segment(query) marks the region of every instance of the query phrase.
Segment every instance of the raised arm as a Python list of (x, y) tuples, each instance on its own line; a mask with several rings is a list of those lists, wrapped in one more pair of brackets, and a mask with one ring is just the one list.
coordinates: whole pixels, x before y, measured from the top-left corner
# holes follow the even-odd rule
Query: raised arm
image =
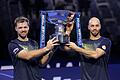
[(59, 41), (55, 40), (55, 38), (54, 38), (52, 39), (47, 42), (47, 46), (43, 48), (35, 50), (28, 51), (26, 50), (21, 50), (17, 55), (18, 57), (24, 59), (28, 60), (34, 57), (41, 56), (45, 54), (45, 53), (50, 51), (50, 50), (54, 48), (55, 45), (58, 45), (58, 43), (55, 43)]

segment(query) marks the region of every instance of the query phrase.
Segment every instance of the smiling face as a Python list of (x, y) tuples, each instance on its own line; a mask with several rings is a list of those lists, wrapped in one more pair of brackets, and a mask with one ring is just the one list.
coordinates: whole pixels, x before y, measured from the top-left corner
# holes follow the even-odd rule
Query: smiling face
[(100, 35), (100, 31), (101, 27), (99, 19), (95, 17), (91, 18), (89, 21), (88, 30), (90, 30), (90, 35), (94, 36), (95, 37), (99, 35)]
[(22, 22), (17, 22), (16, 25), (15, 30), (17, 31), (18, 37), (22, 37), (20, 38), (25, 39), (27, 36), (29, 31), (29, 27), (28, 22), (24, 21)]

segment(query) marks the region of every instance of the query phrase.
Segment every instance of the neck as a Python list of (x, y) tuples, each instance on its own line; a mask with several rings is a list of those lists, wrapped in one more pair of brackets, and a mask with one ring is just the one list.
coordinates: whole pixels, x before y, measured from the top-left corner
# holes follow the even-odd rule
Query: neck
[(90, 35), (90, 39), (92, 40), (96, 40), (100, 38), (102, 36), (98, 35), (96, 36)]
[(17, 39), (19, 39), (21, 41), (28, 41), (28, 38), (27, 37), (23, 38), (22, 39), (19, 35)]

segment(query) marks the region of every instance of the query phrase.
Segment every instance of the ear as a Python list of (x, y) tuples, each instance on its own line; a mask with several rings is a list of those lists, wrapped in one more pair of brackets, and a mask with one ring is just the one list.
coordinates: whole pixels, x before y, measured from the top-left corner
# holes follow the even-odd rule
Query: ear
[(15, 31), (17, 31), (17, 27), (15, 25)]
[(101, 28), (101, 23), (100, 25), (100, 30)]
[(88, 30), (90, 30), (90, 25), (88, 25)]
[(28, 32), (30, 28), (28, 25)]

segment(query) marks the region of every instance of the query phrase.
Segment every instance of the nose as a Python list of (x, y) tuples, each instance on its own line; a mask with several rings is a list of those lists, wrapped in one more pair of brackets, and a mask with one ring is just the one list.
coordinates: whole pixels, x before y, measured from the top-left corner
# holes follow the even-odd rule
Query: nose
[(23, 28), (22, 27), (21, 31), (25, 31), (27, 29)]
[(94, 26), (93, 29), (96, 29), (96, 26)]
[(26, 29), (23, 28), (20, 30), (24, 31)]

